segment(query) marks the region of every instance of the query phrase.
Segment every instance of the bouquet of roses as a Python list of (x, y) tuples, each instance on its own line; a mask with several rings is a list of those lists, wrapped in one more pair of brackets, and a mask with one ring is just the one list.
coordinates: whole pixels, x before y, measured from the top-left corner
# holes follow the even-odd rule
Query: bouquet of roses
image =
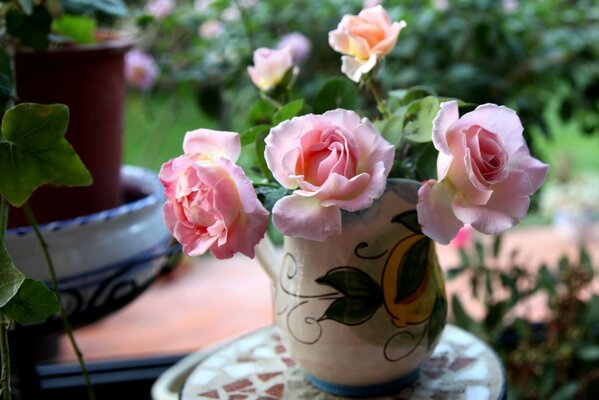
[[(341, 71), (352, 81), (371, 92), (376, 101), (379, 115), (369, 120), (352, 110), (337, 108), (318, 114), (298, 114), (311, 107), (302, 100), (285, 102), (299, 72), (290, 48), (275, 49), (259, 48), (254, 53), (254, 65), (248, 68), (250, 78), (275, 108), (272, 126), (254, 126), (241, 133), (203, 129), (187, 132), (183, 144), (184, 154), (163, 164), (160, 173), (167, 200), (164, 207), (164, 221), (187, 255), (201, 255), (209, 249), (216, 258), (228, 258), (239, 252), (253, 258), (255, 245), (264, 237), (269, 221), (284, 235), (319, 241), (341, 232), (341, 211), (354, 212), (366, 209), (384, 192), (388, 178), (415, 178), (414, 169), (430, 169), (427, 160), (436, 160), (436, 173), (423, 179), (418, 194), (417, 215), (423, 234), (440, 243), (448, 243), (466, 223), (484, 234), (498, 234), (522, 220), (529, 208), (530, 196), (544, 181), (548, 166), (531, 156), (523, 135), (523, 127), (516, 112), (504, 106), (484, 104), (460, 117), (459, 108), (464, 103), (439, 97), (423, 87), (389, 92), (387, 101), (379, 94), (374, 79), (385, 58), (393, 49), (406, 22), (392, 22), (381, 5), (362, 10), (358, 15), (346, 15), (329, 35), (329, 45), (342, 55)], [(255, 164), (262, 171), (251, 179), (237, 163), (242, 151), (254, 151)], [(334, 104), (343, 104), (343, 93), (329, 93)]]

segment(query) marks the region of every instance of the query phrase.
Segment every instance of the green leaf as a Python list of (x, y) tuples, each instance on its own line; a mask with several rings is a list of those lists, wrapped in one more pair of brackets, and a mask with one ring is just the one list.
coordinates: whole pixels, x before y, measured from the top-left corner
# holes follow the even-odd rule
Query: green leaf
[(452, 309), (456, 324), (462, 328), (470, 332), (478, 335), (481, 333), (481, 329), (478, 323), (472, 318), (467, 314), (461, 302), (457, 296), (453, 294), (452, 299)]
[(477, 256), (479, 265), (481, 265), (481, 266), (485, 264), (485, 256), (484, 247), (481, 241), (475, 241), (475, 249)]
[(240, 135), (241, 146), (244, 146), (255, 142), (257, 137), (262, 135), (266, 136), (270, 130), (271, 129), (270, 125), (262, 124), (260, 125), (253, 126), (244, 130)]
[(404, 132), (404, 136), (408, 139), (415, 142), (427, 142), (432, 140), (432, 131), (433, 121), (439, 110), (440, 100), (436, 97), (428, 96), (424, 98), (413, 102), (407, 107), (406, 116), (410, 116), (405, 125)]
[(110, 16), (119, 17), (124, 17), (129, 15), (128, 9), (124, 1), (120, 0), (62, 0), (62, 4), (65, 10), (70, 13), (81, 14), (85, 14), (91, 11), (100, 12), (104, 13)]
[(316, 283), (330, 286), (337, 290), (348, 297), (363, 298), (382, 299), (382, 290), (379, 284), (366, 273), (356, 268), (350, 267), (340, 267), (329, 271), (323, 276), (316, 279)]
[(356, 85), (344, 78), (336, 77), (335, 78), (329, 79), (321, 88), (314, 100), (313, 107), (314, 113), (320, 114), (330, 110), (339, 108), (350, 109), (356, 109), (358, 106), (359, 93)]
[(18, 2), (21, 8), (22, 8), (26, 15), (31, 15), (33, 12), (33, 0), (18, 0)]
[(13, 89), (12, 82), (8, 76), (0, 72), (0, 112), (3, 112), (10, 100), (12, 95)]
[(358, 325), (363, 323), (370, 319), (382, 304), (382, 299), (378, 298), (362, 298), (344, 297), (334, 300), (333, 302), (327, 309), (320, 320), (329, 319), (348, 325)]
[(0, 307), (4, 307), (17, 293), (25, 278), (25, 276), (16, 268), (9, 255), (3, 241), (0, 241)]
[(578, 358), (581, 360), (589, 362), (594, 362), (599, 361), (599, 345), (594, 345), (590, 344), (588, 345), (584, 345), (579, 348), (576, 353)]
[(402, 259), (396, 284), (397, 292), (394, 302), (398, 304), (404, 299), (414, 292), (422, 283), (425, 278), (429, 263), (429, 248), (432, 244), (431, 240), (427, 237), (423, 237), (412, 245), (405, 253)]
[(2, 127), (0, 139), (0, 195), (4, 196), (13, 206), (18, 207), (25, 203), (35, 189), (43, 184), (63, 185), (70, 186), (91, 184), (92, 180), (91, 176), (72, 147), (64, 138), (68, 121), (68, 107), (59, 104), (51, 105), (43, 105), (28, 103), (22, 103), (6, 112), (2, 121)]
[(272, 181), (273, 179), (272, 173), (268, 167), (265, 158), (265, 139), (268, 133), (269, 132), (261, 132), (257, 134), (255, 142), (255, 154), (257, 163), (265, 177), (268, 181)]
[(493, 246), (493, 257), (496, 258), (498, 257), (501, 249), (502, 241), (502, 235), (500, 234), (495, 236), (494, 235)]
[(392, 218), (391, 223), (398, 223), (402, 224), (409, 229), (415, 233), (422, 234), (421, 227), (419, 223), (418, 224), (418, 219), (416, 210), (410, 210), (397, 215)]
[(498, 324), (502, 322), (504, 317), (509, 309), (508, 305), (506, 301), (500, 301), (496, 303), (488, 304), (487, 314), (484, 319), (484, 325), (487, 330), (493, 330)]
[(39, 322), (44, 320), (60, 311), (61, 305), (55, 294), (42, 281), (30, 279), (25, 279), (18, 292), (0, 311), (18, 323), (25, 324)]
[(304, 99), (299, 99), (290, 102), (281, 107), (272, 117), (272, 124), (277, 125), (282, 122), (298, 115), (302, 109), (304, 105)]
[(404, 115), (402, 114), (400, 115), (394, 115), (390, 118), (386, 120), (381, 130), (381, 135), (389, 142), (394, 145), (398, 145), (401, 140), (403, 134), (404, 122)]
[(52, 23), (52, 30), (65, 36), (66, 36), (78, 44), (90, 44), (95, 42), (95, 38), (94, 33), (96, 29), (96, 22), (92, 18), (85, 16), (77, 16), (64, 14), (60, 19), (55, 19)]
[(435, 341), (441, 334), (445, 326), (446, 321), (447, 317), (447, 301), (441, 297), (437, 296), (434, 304), (431, 316), (429, 322), (427, 340), (427, 349), (431, 348)]
[(405, 106), (409, 104), (415, 100), (423, 98), (428, 96), (432, 96), (436, 95), (435, 91), (431, 88), (424, 86), (414, 86), (407, 89), (401, 89), (389, 91), (389, 96), (388, 105), (393, 111), (401, 106)]
[(548, 400), (569, 400), (575, 398), (579, 388), (579, 383), (575, 382), (570, 382), (561, 386)]
[(36, 50), (45, 50), (49, 43), (48, 38), (51, 28), (52, 17), (44, 6), (35, 6), (31, 15), (27, 15), (17, 8), (12, 8), (8, 10), (5, 17), (6, 23), (6, 29), (8, 34), (18, 39), (22, 46), (32, 48)]
[(289, 190), (283, 187), (258, 186), (255, 190), (258, 197), (261, 202), (268, 211), (271, 212), (274, 205), (281, 198), (290, 194)]

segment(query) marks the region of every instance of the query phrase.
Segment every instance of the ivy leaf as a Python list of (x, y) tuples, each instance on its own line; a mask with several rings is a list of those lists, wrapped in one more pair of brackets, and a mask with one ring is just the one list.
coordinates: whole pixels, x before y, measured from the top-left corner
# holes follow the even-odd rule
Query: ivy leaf
[(429, 263), (429, 247), (432, 243), (428, 237), (423, 236), (423, 238), (414, 243), (406, 252), (404, 256), (402, 257), (396, 284), (397, 290), (394, 301), (397, 305), (404, 299), (414, 292), (424, 281)]
[(357, 109), (359, 94), (356, 85), (344, 78), (338, 77), (330, 79), (323, 85), (314, 99), (313, 108), (314, 112), (318, 114), (331, 110), (339, 108), (350, 109)]
[(391, 110), (395, 110), (402, 106), (406, 106), (414, 101), (428, 96), (432, 96), (437, 95), (433, 89), (426, 86), (414, 86), (407, 89), (403, 89), (393, 90), (389, 92), (389, 96), (388, 105)]
[(23, 103), (14, 107), (5, 113), (2, 123), (0, 139), (0, 195), (4, 196), (13, 206), (19, 207), (26, 202), (36, 188), (43, 184), (63, 185), (67, 186), (88, 185), (92, 182), (91, 176), (72, 147), (64, 138), (68, 121), (68, 107), (59, 104), (49, 105), (43, 105), (30, 103)]
[(3, 241), (0, 241), (0, 307), (4, 307), (18, 292), (26, 277), (16, 268), (9, 255)]
[(366, 273), (356, 268), (350, 267), (339, 267), (328, 272), (323, 276), (316, 279), (316, 283), (330, 286), (347, 296), (357, 298), (377, 298), (382, 299), (382, 290), (379, 284)]
[(379, 298), (361, 297), (357, 298), (351, 297), (344, 297), (335, 300), (327, 309), (321, 319), (329, 319), (348, 325), (358, 325), (363, 323), (370, 319), (381, 305), (383, 300)]
[(272, 120), (272, 125), (277, 125), (282, 122), (291, 118), (299, 114), (302, 109), (304, 105), (304, 99), (299, 99), (293, 101), (286, 104), (282, 107), (273, 115)]
[(18, 292), (0, 311), (13, 320), (19, 323), (24, 324), (39, 322), (44, 320), (60, 311), (61, 305), (55, 294), (42, 281), (27, 278), (20, 287)]
[(8, 10), (5, 16), (6, 24), (6, 29), (8, 34), (18, 39), (23, 46), (32, 48), (36, 50), (45, 50), (49, 43), (48, 38), (51, 28), (52, 17), (44, 6), (37, 5), (33, 8), (33, 12), (29, 15), (14, 7)]
[(403, 225), (415, 233), (422, 234), (421, 227), (419, 223), (418, 224), (417, 211), (415, 210), (410, 210), (397, 215), (392, 218), (391, 223), (399, 223)]
[(64, 15), (60, 19), (55, 19), (52, 23), (52, 30), (65, 36), (66, 36), (78, 44), (88, 44), (95, 43), (94, 33), (96, 30), (96, 21), (86, 16)]
[(437, 296), (434, 304), (431, 316), (429, 322), (427, 340), (427, 349), (430, 349), (435, 341), (441, 334), (445, 326), (446, 321), (447, 317), (447, 301), (441, 297)]
[(381, 129), (381, 135), (389, 142), (394, 145), (398, 145), (402, 137), (404, 124), (404, 117), (403, 113), (398, 115), (394, 115), (385, 122)]

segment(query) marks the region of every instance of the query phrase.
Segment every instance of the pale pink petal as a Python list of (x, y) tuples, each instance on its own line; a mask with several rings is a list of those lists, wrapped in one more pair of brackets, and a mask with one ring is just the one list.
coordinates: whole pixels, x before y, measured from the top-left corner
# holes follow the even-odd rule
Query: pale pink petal
[(237, 160), (240, 154), (241, 148), (239, 134), (235, 132), (223, 131), (219, 131), (208, 129), (198, 129), (186, 133), (183, 144), (183, 149), (186, 155), (197, 155), (202, 158), (212, 158), (217, 156), (221, 156), (229, 159), (233, 161)]
[(524, 142), (523, 133), (523, 127), (519, 118), (515, 111), (507, 107), (493, 104), (485, 104), (477, 107), (474, 111), (464, 114), (453, 129), (459, 130), (468, 128), (473, 125), (478, 125), (489, 131), (497, 134), (501, 136), (502, 143), (506, 150), (507, 154), (512, 154), (521, 147)]
[(492, 196), (489, 201), (484, 207), (474, 205), (469, 203), (459, 196), (455, 197), (452, 207), (455, 214), (462, 222), (471, 224), (474, 229), (486, 234), (498, 234), (510, 228), (521, 221), (527, 213), (530, 204), (529, 193), (531, 193), (531, 184), (525, 173), (521, 171), (513, 171), (505, 181), (500, 184), (495, 185), (495, 189)]
[(241, 215), (239, 221), (229, 228), (228, 235), (226, 243), (221, 246), (212, 245), (210, 249), (212, 254), (218, 259), (231, 258), (235, 253), (239, 252), (251, 258), (255, 256), (254, 249), (256, 244), (264, 237), (268, 222), (268, 212), (262, 207), (258, 200), (253, 212)]
[(391, 21), (387, 13), (383, 7), (380, 4), (373, 7), (369, 7), (364, 9), (359, 12), (358, 16), (371, 21), (375, 22), (378, 26), (382, 27), (391, 26)]
[(329, 207), (322, 207), (318, 200), (294, 195), (283, 197), (278, 201), (273, 208), (273, 223), (282, 234), (289, 236), (302, 238), (310, 240), (321, 241), (325, 239), (330, 235), (341, 233), (341, 212), (339, 208), (333, 206)]
[(375, 165), (373, 177), (365, 173), (359, 175), (349, 180), (346, 178), (336, 174), (331, 176), (316, 195), (321, 201), (323, 206), (334, 205), (350, 212), (362, 210), (371, 206), (373, 202), (381, 196), (385, 189), (386, 183), (386, 178), (385, 169), (382, 162)]
[(376, 65), (378, 60), (375, 54), (372, 54), (368, 60), (360, 60), (353, 57), (347, 56), (342, 56), (342, 65), (341, 70), (348, 78), (357, 83), (359, 83), (361, 79), (362, 75), (364, 75), (371, 71)]
[(549, 166), (546, 164), (530, 156), (529, 148), (523, 144), (512, 156), (513, 160), (510, 164), (510, 168), (524, 171), (526, 174), (531, 184), (532, 193), (536, 191), (541, 185), (545, 181)]
[(432, 180), (428, 180), (422, 185), (418, 192), (417, 214), (419, 223), (424, 234), (439, 243), (444, 244), (448, 244), (457, 234), (463, 224), (454, 214), (452, 207), (452, 201), (456, 193), (453, 187), (445, 181), (439, 182)]
[(349, 38), (341, 28), (338, 28), (329, 32), (328, 37), (329, 45), (336, 51), (343, 54), (348, 54), (350, 45), (349, 44)]
[[(448, 101), (440, 104), (440, 109), (433, 121), (432, 136), (432, 140), (435, 148), (441, 152), (449, 155), (451, 152), (448, 145), (446, 136), (452, 124), (459, 120), (459, 116), (458, 105), (456, 101)], [(438, 179), (442, 179), (441, 173), (439, 175)]]

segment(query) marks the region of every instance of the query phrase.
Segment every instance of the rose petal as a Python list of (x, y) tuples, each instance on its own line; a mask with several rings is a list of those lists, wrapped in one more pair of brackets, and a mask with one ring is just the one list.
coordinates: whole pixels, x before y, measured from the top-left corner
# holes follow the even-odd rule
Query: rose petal
[(341, 233), (341, 213), (339, 208), (333, 206), (329, 207), (322, 207), (318, 200), (294, 195), (284, 197), (277, 202), (273, 208), (273, 223), (282, 234), (289, 236), (302, 238), (310, 240), (321, 241), (330, 235)]
[(498, 234), (510, 228), (521, 221), (527, 213), (530, 203), (529, 195), (531, 191), (532, 186), (530, 181), (525, 173), (521, 171), (513, 171), (504, 182), (497, 184), (489, 201), (485, 206), (477, 206), (467, 202), (463, 197), (456, 196), (452, 205), (452, 208), (455, 214), (462, 222), (471, 224), (474, 229), (486, 234)]
[(353, 57), (347, 56), (342, 56), (342, 65), (341, 70), (348, 78), (357, 83), (359, 83), (361, 79), (362, 75), (364, 75), (371, 71), (376, 65), (378, 60), (376, 55), (372, 54), (368, 60), (359, 60)]
[(217, 156), (221, 156), (229, 159), (233, 161), (237, 160), (240, 154), (241, 148), (239, 134), (235, 132), (223, 131), (219, 131), (208, 129), (198, 129), (186, 133), (183, 144), (183, 149), (186, 155), (194, 155), (194, 158), (213, 158)]
[(511, 168), (524, 171), (526, 174), (531, 185), (531, 190), (530, 194), (534, 193), (541, 185), (545, 181), (548, 170), (548, 165), (530, 156), (529, 148), (524, 144), (512, 155)]
[(478, 106), (475, 110), (465, 114), (460, 118), (459, 122), (452, 128), (456, 130), (466, 129), (473, 125), (478, 125), (493, 133), (499, 134), (508, 155), (510, 155), (520, 148), (524, 142), (523, 134), (523, 127), (517, 113), (513, 110), (507, 107), (489, 103)]
[[(457, 101), (450, 101), (448, 102), (444, 102), (440, 104), (440, 109), (435, 117), (433, 121), (432, 140), (435, 148), (441, 152), (450, 155), (451, 152), (448, 146), (446, 136), (448, 131), (452, 124), (459, 120), (459, 113)], [(443, 179), (440, 175), (438, 179)]]
[(463, 224), (454, 214), (452, 207), (452, 200), (456, 194), (454, 188), (446, 181), (438, 182), (434, 180), (429, 180), (424, 183), (418, 191), (418, 196), (417, 211), (418, 221), (422, 228), (424, 234), (439, 243), (444, 244), (448, 244), (457, 234)]

